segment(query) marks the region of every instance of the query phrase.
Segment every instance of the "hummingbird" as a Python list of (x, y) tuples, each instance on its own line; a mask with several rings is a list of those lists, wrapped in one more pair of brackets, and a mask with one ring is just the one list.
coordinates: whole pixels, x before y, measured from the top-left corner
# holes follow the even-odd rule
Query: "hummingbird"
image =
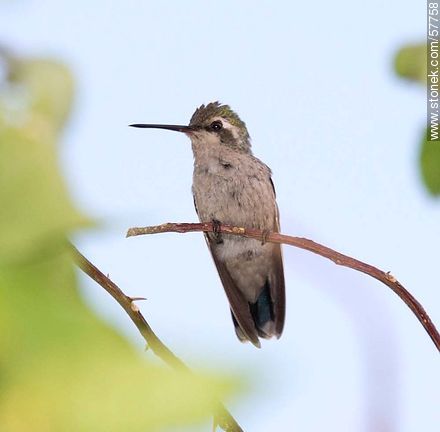
[(183, 133), (190, 138), (194, 157), (194, 165), (192, 190), (195, 208), (201, 222), (213, 222), (214, 232), (205, 233), (205, 238), (229, 302), (232, 319), (238, 339), (243, 342), (248, 341), (260, 349), (260, 338), (281, 337), (285, 318), (285, 286), (281, 245), (233, 235), (220, 233), (218, 227), (222, 224), (258, 229), (264, 232), (279, 232), (280, 228), (275, 189), (272, 181), (270, 168), (252, 154), (251, 141), (246, 125), (229, 106), (218, 102), (211, 102), (196, 109), (188, 125), (144, 124), (132, 124), (131, 127), (164, 129)]

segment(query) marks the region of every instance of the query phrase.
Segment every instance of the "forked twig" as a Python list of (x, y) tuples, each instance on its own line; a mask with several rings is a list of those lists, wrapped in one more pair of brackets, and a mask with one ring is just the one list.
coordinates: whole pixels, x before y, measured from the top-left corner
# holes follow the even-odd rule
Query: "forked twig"
[[(152, 351), (167, 364), (177, 370), (190, 372), (190, 369), (176, 356), (166, 347), (153, 331), (133, 301), (137, 299), (144, 299), (125, 295), (121, 289), (86, 258), (72, 245), (74, 260), (81, 270), (103, 287), (122, 307), (134, 323)], [(214, 425), (218, 425), (226, 432), (244, 432), (236, 421), (224, 406), (218, 401), (216, 412), (214, 414)]]
[[(289, 245), (309, 251), (331, 260), (338, 265), (348, 267), (366, 274), (378, 280), (391, 288), (410, 309), (421, 323), (437, 348), (440, 352), (440, 335), (438, 331), (427, 313), (422, 306), (400, 283), (394, 276), (375, 267), (341, 253), (308, 239), (304, 238), (289, 236), (274, 232), (267, 233), (259, 230), (222, 224), (215, 228), (224, 234), (232, 234), (264, 241), (269, 242)], [(130, 228), (127, 233), (127, 237), (133, 236), (171, 232), (185, 233), (190, 232), (213, 232), (213, 225), (210, 223), (168, 223), (157, 226)]]

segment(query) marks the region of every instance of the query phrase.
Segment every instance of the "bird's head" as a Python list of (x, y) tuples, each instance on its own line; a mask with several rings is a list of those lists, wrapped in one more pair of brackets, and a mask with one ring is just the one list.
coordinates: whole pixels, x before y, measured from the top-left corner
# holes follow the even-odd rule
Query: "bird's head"
[(206, 105), (203, 105), (196, 109), (191, 118), (189, 126), (194, 127), (197, 131), (193, 139), (204, 141), (214, 142), (219, 145), (224, 145), (241, 152), (250, 152), (250, 137), (245, 124), (236, 113), (231, 109), (229, 105), (224, 105), (218, 102), (213, 102)]
[(194, 145), (213, 145), (226, 146), (236, 151), (250, 153), (251, 151), (250, 137), (245, 124), (235, 112), (227, 105), (222, 104), (218, 102), (212, 102), (206, 105), (202, 105), (196, 110), (192, 116), (188, 126), (176, 125), (142, 124), (133, 124), (132, 127), (157, 128), (172, 130), (182, 132), (189, 136)]

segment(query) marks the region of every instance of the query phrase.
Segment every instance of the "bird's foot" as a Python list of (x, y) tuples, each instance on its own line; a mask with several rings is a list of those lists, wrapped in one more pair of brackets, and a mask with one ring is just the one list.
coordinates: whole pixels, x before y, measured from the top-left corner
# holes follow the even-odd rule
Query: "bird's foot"
[(214, 219), (212, 220), (213, 230), (213, 234), (216, 244), (222, 244), (223, 242), (221, 231), (221, 222), (218, 220)]
[(261, 245), (263, 246), (267, 242), (267, 238), (268, 236), (271, 232), (272, 231), (266, 229), (262, 231)]

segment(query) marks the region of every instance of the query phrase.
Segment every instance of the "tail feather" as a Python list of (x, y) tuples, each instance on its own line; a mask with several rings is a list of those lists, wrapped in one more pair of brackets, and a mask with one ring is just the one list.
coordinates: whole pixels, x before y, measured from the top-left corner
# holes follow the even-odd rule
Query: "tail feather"
[(248, 338), (245, 334), (241, 328), (234, 315), (231, 309), (231, 314), (235, 330), (237, 338), (241, 341), (239, 342), (247, 342), (248, 340)]
[[(258, 336), (262, 338), (270, 338), (274, 336), (279, 337), (275, 324), (274, 307), (270, 292), (270, 286), (267, 280), (264, 287), (255, 303), (249, 303), (249, 308)], [(243, 342), (249, 340), (243, 332), (233, 313), (231, 312), (232, 317), (238, 339)]]
[(259, 337), (265, 338), (269, 338), (275, 335), (274, 315), (274, 311), (273, 304), (270, 293), (270, 287), (267, 280), (264, 287), (259, 296), (257, 300), (254, 304), (250, 304), (250, 308), (251, 314), (255, 324)]

